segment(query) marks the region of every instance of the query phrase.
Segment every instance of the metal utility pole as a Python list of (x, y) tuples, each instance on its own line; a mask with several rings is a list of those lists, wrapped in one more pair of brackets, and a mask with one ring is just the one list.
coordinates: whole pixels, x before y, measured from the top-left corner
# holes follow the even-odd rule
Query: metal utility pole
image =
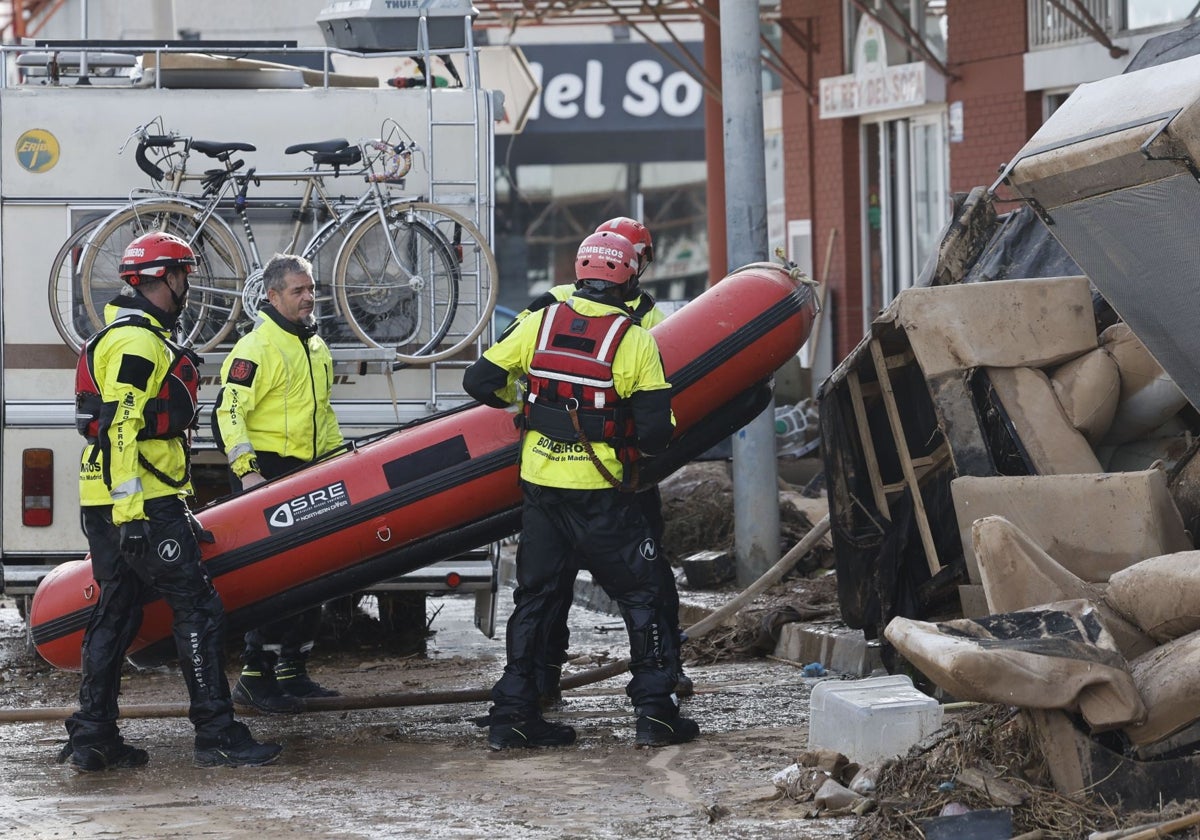
[[(765, 175), (765, 161), (760, 50), (759, 3), (742, 0), (720, 0), (723, 127), (725, 156), (726, 230), (729, 270), (768, 259)], [(736, 568), (739, 585), (749, 585), (775, 564), (780, 558), (780, 525), (773, 399), (763, 412), (733, 436), (733, 474)]]

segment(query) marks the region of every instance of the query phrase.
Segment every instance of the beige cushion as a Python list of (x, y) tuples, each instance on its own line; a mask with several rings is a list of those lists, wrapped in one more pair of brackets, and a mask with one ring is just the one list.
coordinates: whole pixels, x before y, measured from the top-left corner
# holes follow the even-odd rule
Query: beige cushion
[(1108, 327), (1100, 336), (1101, 347), (1111, 354), (1118, 367), (1121, 385), (1120, 400), (1111, 424), (1103, 442), (1107, 445), (1117, 445), (1145, 437), (1162, 425), (1186, 405), (1187, 399), (1146, 348), (1125, 323), (1121, 322)]
[(1175, 639), (1200, 629), (1200, 551), (1191, 550), (1150, 558), (1113, 574), (1105, 597), (1108, 603), (1160, 643)]
[(1100, 473), (1103, 469), (1087, 439), (1077, 430), (1067, 416), (1046, 375), (1040, 370), (1024, 367), (1011, 368), (987, 368), (987, 374), (1019, 440), (1038, 474), (1045, 475)]
[(1067, 417), (1075, 429), (1082, 433), (1092, 446), (1098, 445), (1110, 428), (1119, 402), (1120, 392), (1120, 377), (1117, 363), (1105, 349), (1098, 348), (1052, 370), (1050, 378), (1054, 391)]
[(959, 700), (999, 703), (1027, 708), (1078, 710), (1095, 730), (1119, 727), (1145, 718), (1146, 710), (1121, 655), (1090, 604), (1079, 599), (999, 616), (932, 623), (903, 618), (892, 619), (884, 634), (906, 660)]
[(981, 582), (972, 542), (972, 523), (987, 515), (1002, 515), (1061, 565), (1085, 581), (1106, 582), (1113, 573), (1147, 558), (1194, 548), (1168, 489), (1165, 475), (1160, 469), (1140, 472), (1081, 475), (960, 477), (952, 480), (951, 489), (970, 581)]
[(1200, 718), (1200, 702), (1197, 702), (1196, 687), (1200, 685), (1200, 632), (1195, 632), (1160, 646), (1128, 664), (1134, 683), (1145, 704), (1147, 716), (1142, 723), (1124, 728), (1125, 732), (1136, 746), (1144, 746), (1159, 741), (1184, 728)]
[(1152, 649), (1156, 642), (1102, 598), (1104, 586), (1084, 581), (1058, 563), (1031, 539), (1003, 517), (991, 516), (976, 520), (973, 526), (973, 543), (990, 615), (1007, 613), (1065, 600), (1082, 599), (1092, 603), (1124, 658), (1131, 659)]

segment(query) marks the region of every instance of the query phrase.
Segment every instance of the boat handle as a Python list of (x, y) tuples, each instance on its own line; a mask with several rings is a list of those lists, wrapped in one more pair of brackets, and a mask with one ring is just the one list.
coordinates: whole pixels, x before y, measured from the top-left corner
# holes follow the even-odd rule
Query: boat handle
[(388, 542), (391, 538), (391, 532), (389, 527), (385, 526), (377, 529), (377, 538), (382, 542)]

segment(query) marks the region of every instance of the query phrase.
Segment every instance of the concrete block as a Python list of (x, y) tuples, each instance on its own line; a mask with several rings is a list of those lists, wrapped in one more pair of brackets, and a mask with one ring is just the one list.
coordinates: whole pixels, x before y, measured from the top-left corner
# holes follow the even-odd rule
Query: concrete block
[(714, 589), (736, 578), (736, 566), (729, 552), (706, 550), (694, 554), (682, 560), (682, 566), (689, 586), (698, 589)]
[(856, 676), (867, 676), (882, 667), (878, 644), (868, 642), (859, 631), (839, 625), (828, 625), (792, 623), (783, 625), (773, 656), (802, 665), (818, 661), (830, 671)]

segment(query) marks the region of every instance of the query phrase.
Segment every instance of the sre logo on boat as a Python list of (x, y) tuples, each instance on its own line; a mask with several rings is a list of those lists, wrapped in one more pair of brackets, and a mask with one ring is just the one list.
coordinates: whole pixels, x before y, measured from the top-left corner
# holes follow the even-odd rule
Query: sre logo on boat
[(349, 506), (350, 502), (344, 482), (339, 482), (313, 490), (265, 510), (264, 514), (271, 532), (277, 532), (328, 514), (340, 508)]

